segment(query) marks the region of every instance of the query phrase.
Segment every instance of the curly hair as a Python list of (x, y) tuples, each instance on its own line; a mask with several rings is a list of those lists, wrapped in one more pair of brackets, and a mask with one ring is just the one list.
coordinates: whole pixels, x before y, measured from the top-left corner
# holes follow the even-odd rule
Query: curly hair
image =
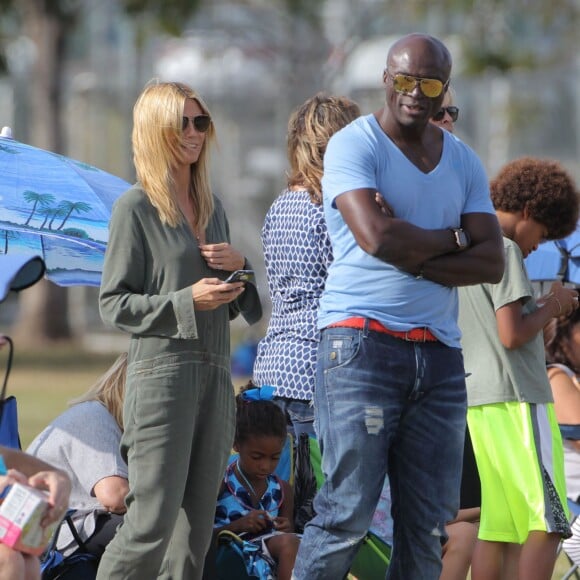
[(308, 192), (312, 202), (318, 205), (322, 203), (321, 186), (320, 182), (323, 174), (323, 159), (327, 144), (332, 135), (361, 115), (358, 104), (345, 97), (331, 96), (321, 92), (310, 98), (294, 111), (289, 119), (287, 141), (287, 153), (290, 164), (290, 171), (288, 175), (288, 187), (303, 186)]
[(579, 193), (573, 180), (560, 163), (552, 160), (546, 160), (529, 157), (524, 157), (506, 164), (490, 184), (492, 201), (496, 210), (514, 213), (526, 209), (530, 217), (548, 229), (548, 239), (560, 239), (570, 234), (575, 229), (579, 211)]
[(544, 329), (544, 341), (547, 363), (558, 363), (567, 366), (577, 374), (580, 374), (580, 369), (576, 367), (569, 345), (573, 329), (576, 325), (580, 323), (580, 309), (575, 309), (570, 316), (552, 319)]

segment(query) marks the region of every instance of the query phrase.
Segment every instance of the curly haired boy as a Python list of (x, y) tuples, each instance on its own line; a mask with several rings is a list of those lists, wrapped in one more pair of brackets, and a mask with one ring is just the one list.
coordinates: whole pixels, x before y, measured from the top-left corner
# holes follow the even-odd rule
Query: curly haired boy
[(553, 571), (559, 540), (570, 535), (568, 518), (561, 438), (555, 416), (551, 391), (546, 372), (542, 330), (550, 319), (569, 314), (578, 307), (578, 293), (555, 281), (547, 295), (535, 300), (533, 288), (525, 269), (524, 260), (543, 240), (563, 238), (574, 230), (578, 218), (579, 194), (571, 177), (558, 162), (527, 157), (507, 163), (491, 183), (491, 196), (504, 237), (505, 269), (501, 282), (460, 288), (460, 323), (467, 378), (468, 402), (468, 423), (482, 485), (482, 504), (480, 529), (472, 563), (472, 580), (503, 578), (525, 578), (529, 580), (550, 580)]

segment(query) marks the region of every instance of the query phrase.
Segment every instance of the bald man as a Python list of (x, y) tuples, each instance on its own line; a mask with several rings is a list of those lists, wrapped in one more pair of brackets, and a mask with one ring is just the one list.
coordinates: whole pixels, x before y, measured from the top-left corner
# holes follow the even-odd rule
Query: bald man
[[(334, 253), (320, 307), (318, 324), (321, 331), (315, 399), (315, 422), (323, 452), (324, 484), (314, 501), (316, 516), (306, 528), (293, 574), (296, 580), (337, 579), (345, 577), (359, 544), (369, 527), (386, 475), (390, 479), (394, 521), (394, 544), (387, 579), (438, 579), (441, 571), (441, 548), (446, 539), (445, 526), (457, 513), (466, 413), (465, 375), (457, 319), (458, 305), (457, 286), (500, 281), (504, 264), (500, 230), (489, 195), (488, 181), (481, 163), (470, 147), (428, 121), (440, 108), (449, 85), (452, 63), (449, 51), (440, 40), (420, 33), (401, 37), (390, 49), (383, 75), (386, 104), (374, 114), (360, 117), (331, 138), (324, 160), (323, 192), (325, 215)], [(375, 192), (382, 194), (385, 204), (376, 204)]]

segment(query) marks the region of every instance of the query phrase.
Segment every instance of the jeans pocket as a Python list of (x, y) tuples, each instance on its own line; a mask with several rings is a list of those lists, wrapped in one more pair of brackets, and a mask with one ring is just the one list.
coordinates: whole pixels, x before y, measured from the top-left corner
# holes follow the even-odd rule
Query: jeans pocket
[(325, 331), (322, 356), (323, 354), (322, 363), (326, 370), (337, 368), (348, 364), (356, 357), (359, 351), (362, 337), (360, 331), (353, 329), (346, 329)]
[(314, 410), (312, 406), (308, 406), (304, 405), (304, 408), (299, 410), (295, 407), (288, 408), (287, 411), (288, 415), (293, 423), (309, 423), (314, 421)]

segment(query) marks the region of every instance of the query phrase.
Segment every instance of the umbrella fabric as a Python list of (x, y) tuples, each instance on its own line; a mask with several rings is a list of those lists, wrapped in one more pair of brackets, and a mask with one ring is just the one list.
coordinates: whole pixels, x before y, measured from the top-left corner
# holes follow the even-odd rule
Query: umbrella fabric
[(574, 232), (563, 240), (544, 242), (526, 258), (525, 262), (529, 277), (534, 281), (543, 281), (558, 280), (580, 285), (580, 221)]
[(10, 290), (17, 291), (27, 288), (35, 283), (42, 277), (45, 272), (45, 266), (43, 260), (38, 256), (16, 255), (0, 255), (0, 303), (4, 300)]
[(4, 137), (0, 135), (0, 254), (25, 255), (40, 255), (46, 263), (46, 277), (60, 286), (82, 285), (99, 286), (105, 250), (108, 238), (108, 225), (113, 203), (119, 195), (131, 186), (125, 181), (90, 165)]

